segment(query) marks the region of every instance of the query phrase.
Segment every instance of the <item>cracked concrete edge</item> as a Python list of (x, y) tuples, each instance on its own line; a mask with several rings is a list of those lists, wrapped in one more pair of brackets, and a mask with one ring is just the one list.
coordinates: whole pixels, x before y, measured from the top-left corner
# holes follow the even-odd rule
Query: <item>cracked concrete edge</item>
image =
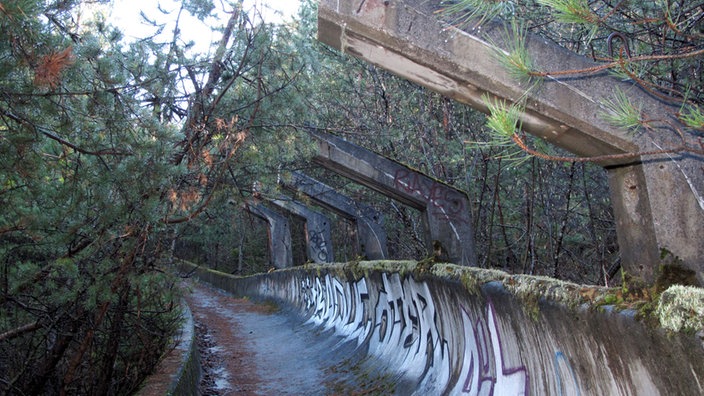
[[(174, 340), (175, 347), (161, 360), (154, 373), (145, 380), (136, 396), (149, 396), (157, 394), (163, 394), (171, 396), (188, 396), (197, 394), (201, 375), (200, 357), (196, 341), (195, 325), (191, 310), (186, 301), (182, 299), (180, 303), (182, 314), (184, 320), (179, 333)], [(163, 381), (162, 369), (166, 371), (170, 381), (166, 389), (159, 382)], [(176, 360), (176, 371), (165, 362), (169, 360)]]

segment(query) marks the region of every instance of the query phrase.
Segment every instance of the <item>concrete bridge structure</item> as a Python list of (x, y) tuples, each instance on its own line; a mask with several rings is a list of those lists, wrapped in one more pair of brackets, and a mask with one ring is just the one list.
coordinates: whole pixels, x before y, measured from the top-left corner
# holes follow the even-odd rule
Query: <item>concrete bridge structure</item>
[[(296, 329), (306, 329), (327, 339), (320, 361), (334, 362), (328, 371), (349, 372), (348, 389), (405, 395), (704, 395), (704, 289), (680, 286), (642, 290), (643, 300), (629, 300), (624, 290), (572, 284), (542, 277), (519, 275), (452, 264), (404, 261), (364, 261), (344, 264), (307, 264), (249, 277), (238, 277), (179, 262), (180, 269), (236, 296), (277, 303)], [(491, 22), (472, 32), (459, 31), (437, 19), (435, 3), (422, 0), (320, 0), (319, 35), (324, 42), (484, 111), (483, 94), (515, 102), (525, 94), (525, 86), (511, 80), (489, 54), (505, 44), (502, 25)], [(670, 250), (703, 279), (704, 189), (701, 155), (683, 154), (602, 160), (601, 164), (608, 170), (623, 264), (629, 273), (650, 281), (654, 277), (661, 247)], [(672, 131), (672, 109), (631, 85), (600, 75), (586, 79), (548, 80), (528, 97), (523, 123), (527, 131), (583, 157), (639, 152), (680, 144)], [(362, 216), (363, 206), (298, 172), (286, 183), (310, 196), (314, 201), (357, 222), (368, 257), (385, 257), (385, 237), (378, 212)], [(316, 161), (392, 197), (408, 186), (428, 186), (421, 182), (372, 182), (374, 172), (388, 173), (384, 165), (354, 153), (343, 140), (318, 134), (320, 153)], [(669, 119), (671, 124), (658, 127), (660, 135), (640, 134), (633, 137), (606, 124), (598, 115), (600, 98), (612, 92), (619, 86), (653, 118)], [(528, 49), (542, 66), (552, 70), (582, 68), (593, 64), (536, 37), (528, 37)], [(420, 210), (432, 210), (436, 187), (411, 188), (410, 197), (395, 197)], [(259, 206), (249, 206), (267, 221), (280, 224), (282, 220)], [(450, 242), (440, 242), (460, 264), (466, 262)], [(358, 160), (356, 166), (340, 168), (340, 156)]]
[(311, 133), (320, 147), (313, 160), (327, 168), (413, 208), (421, 211), (424, 224), (425, 243), (429, 256), (435, 256), (437, 260), (476, 267), (476, 255), (474, 248), (471, 207), (467, 194), (442, 182), (400, 163), (346, 141), (339, 137), (312, 129)]
[[(402, 164), (330, 134), (311, 129), (310, 133), (318, 144), (318, 150), (313, 160), (323, 167), (420, 211), (422, 216), (427, 255), (441, 261), (470, 266), (476, 266), (472, 227), (472, 217), (469, 199), (466, 193)], [(316, 203), (354, 221), (357, 225), (360, 244), (367, 259), (387, 259), (386, 235), (382, 225), (382, 216), (371, 207), (357, 203), (326, 185), (299, 172), (293, 172), (289, 180), (282, 183), (307, 195)], [(294, 210), (289, 199), (283, 198), (273, 202), (300, 215), (312, 216), (311, 210), (298, 204)], [(306, 224), (318, 223), (326, 221), (309, 219)], [(286, 248), (285, 244), (279, 244), (279, 248)], [(311, 240), (312, 236), (307, 234), (307, 240)], [(314, 249), (309, 242), (309, 250)], [(308, 254), (320, 254), (312, 251)]]
[(384, 259), (388, 257), (386, 233), (383, 227), (383, 216), (372, 207), (356, 201), (345, 195), (338, 192), (333, 188), (319, 181), (300, 172), (291, 172), (290, 179), (283, 182), (284, 186), (295, 191), (299, 191), (311, 198), (313, 202), (355, 223), (357, 234), (351, 237), (356, 243), (363, 254), (368, 260)]
[(308, 260), (317, 263), (326, 263), (334, 261), (333, 246), (331, 235), (331, 223), (330, 218), (312, 209), (300, 202), (285, 196), (282, 196), (277, 199), (270, 200), (272, 204), (285, 210), (305, 220), (305, 238), (307, 249), (307, 254)]
[(293, 266), (293, 258), (290, 225), (287, 218), (278, 212), (267, 207), (255, 199), (250, 199), (242, 206), (245, 210), (254, 215), (267, 222), (268, 226), (267, 234), (271, 265), (277, 268), (285, 268)]
[[(302, 203), (281, 195), (278, 199), (265, 200), (273, 206), (280, 208), (305, 220), (305, 234), (306, 252), (308, 260), (317, 263), (333, 262), (333, 248), (330, 229), (330, 219), (326, 216), (313, 210)], [(267, 222), (268, 226), (267, 232), (269, 253), (271, 265), (277, 268), (285, 268), (293, 265), (293, 259), (291, 235), (291, 229), (288, 219), (282, 214), (268, 207), (258, 200), (250, 199), (242, 206), (245, 210)]]
[[(632, 83), (614, 79), (605, 72), (584, 76), (561, 78), (546, 78), (538, 87), (527, 92), (528, 84), (514, 80), (500, 65), (493, 53), (507, 53), (510, 29), (499, 21), (487, 21), (473, 30), (463, 31), (440, 20), (437, 13), (440, 1), (412, 0), (321, 0), (319, 4), (318, 25), (319, 40), (335, 48), (388, 70), (400, 76), (483, 111), (488, 111), (484, 98), (505, 100), (511, 104), (526, 99), (522, 127), (526, 131), (580, 156), (600, 156), (643, 152), (678, 147), (684, 143), (676, 129), (682, 126), (674, 115), (678, 109), (662, 102)], [(656, 277), (661, 249), (666, 249), (682, 260), (684, 265), (697, 272), (700, 283), (704, 283), (704, 157), (690, 152), (621, 158), (603, 158), (598, 162), (607, 169), (623, 268), (632, 276), (651, 281)], [(661, 122), (651, 124), (652, 131), (632, 135), (610, 125), (598, 115), (605, 110), (602, 99), (613, 96), (617, 90), (624, 92), (632, 103), (650, 118)], [(527, 35), (526, 48), (538, 70), (548, 71), (582, 69), (593, 66), (593, 62), (535, 36)], [(695, 136), (684, 134), (685, 142), (692, 147), (699, 147)]]

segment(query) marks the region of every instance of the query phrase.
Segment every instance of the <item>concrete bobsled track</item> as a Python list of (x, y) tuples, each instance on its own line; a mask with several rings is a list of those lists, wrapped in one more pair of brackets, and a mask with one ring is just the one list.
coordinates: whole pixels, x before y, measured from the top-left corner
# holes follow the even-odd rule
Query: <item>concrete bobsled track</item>
[(704, 303), (702, 289), (692, 289), (687, 311), (697, 311), (694, 329), (687, 332), (671, 332), (635, 319), (634, 312), (617, 310), (597, 303), (612, 290), (566, 283), (546, 278), (506, 274), (502, 272), (451, 265), (388, 261), (339, 264), (308, 265), (245, 278), (240, 278), (184, 263), (181, 269), (225, 291), (254, 299), (272, 299), (300, 315), (301, 325), (334, 340), (339, 353), (347, 353), (357, 375), (377, 374), (385, 389), (393, 389), (395, 394), (448, 395), (704, 395), (704, 352), (701, 329)]

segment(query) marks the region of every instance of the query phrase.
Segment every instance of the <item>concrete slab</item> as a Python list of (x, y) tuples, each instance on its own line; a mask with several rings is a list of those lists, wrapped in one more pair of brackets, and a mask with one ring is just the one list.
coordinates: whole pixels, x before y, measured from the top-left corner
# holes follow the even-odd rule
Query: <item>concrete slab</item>
[[(212, 344), (208, 351), (201, 351), (205, 355), (214, 355), (208, 371), (214, 382), (212, 391), (222, 395), (240, 394), (247, 395), (299, 395), (338, 394), (339, 384), (345, 384), (351, 374), (333, 368), (345, 365), (350, 358), (336, 337), (313, 331), (300, 317), (290, 310), (281, 309), (270, 303), (259, 304), (248, 299), (236, 298), (224, 291), (215, 289), (206, 284), (194, 281), (189, 284), (186, 296), (199, 324), (208, 331), (207, 337)], [(193, 389), (190, 395), (197, 394), (197, 389)]]
[[(377, 375), (380, 394), (413, 395), (467, 394), (474, 395), (685, 395), (704, 394), (704, 334), (704, 312), (685, 312), (695, 320), (660, 321), (678, 326), (678, 333), (637, 320), (635, 310), (619, 311), (605, 302), (616, 290), (578, 285), (542, 277), (511, 275), (502, 272), (448, 264), (427, 265), (422, 263), (385, 261), (305, 266), (244, 278), (200, 268), (194, 273), (202, 280), (239, 296), (274, 300), (291, 307), (314, 333), (336, 341), (335, 346), (320, 353), (323, 359), (339, 346), (345, 346), (335, 356), (356, 360), (357, 373)], [(704, 290), (691, 287), (691, 295), (704, 301)], [(193, 271), (193, 265), (181, 263), (184, 273)], [(299, 347), (317, 349), (319, 340)], [(676, 303), (676, 298), (668, 298), (668, 302)], [(687, 322), (690, 328), (679, 328)]]

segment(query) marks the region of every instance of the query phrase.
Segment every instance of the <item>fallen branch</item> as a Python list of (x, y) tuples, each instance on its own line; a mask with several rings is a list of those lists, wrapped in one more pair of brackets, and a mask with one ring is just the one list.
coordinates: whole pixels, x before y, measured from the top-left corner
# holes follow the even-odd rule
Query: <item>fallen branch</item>
[(24, 325), (0, 334), (0, 343), (18, 337), (22, 335), (36, 330), (43, 327), (39, 320), (35, 322), (29, 323)]

